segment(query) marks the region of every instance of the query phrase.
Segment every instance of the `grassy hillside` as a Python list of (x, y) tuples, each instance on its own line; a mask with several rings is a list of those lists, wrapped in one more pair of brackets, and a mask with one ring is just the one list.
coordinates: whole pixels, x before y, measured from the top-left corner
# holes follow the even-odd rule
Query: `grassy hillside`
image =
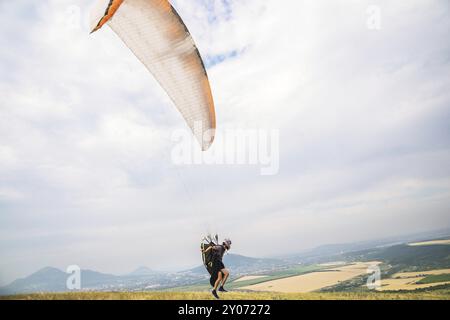
[[(223, 294), (221, 296), (223, 300), (425, 300), (450, 300), (450, 289), (429, 291), (393, 293), (369, 292), (345, 292), (339, 293), (335, 292), (331, 293), (297, 293), (291, 294), (235, 292)], [(213, 300), (209, 292), (160, 292), (138, 293), (123, 293), (73, 293), (47, 294), (49, 293), (0, 297), (0, 299), (43, 300)]]

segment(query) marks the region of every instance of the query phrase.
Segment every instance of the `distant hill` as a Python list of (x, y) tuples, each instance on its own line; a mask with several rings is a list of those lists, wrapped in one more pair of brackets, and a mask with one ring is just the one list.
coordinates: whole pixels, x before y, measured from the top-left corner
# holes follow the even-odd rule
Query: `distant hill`
[(321, 263), (340, 260), (344, 257), (342, 256), (347, 253), (371, 249), (381, 246), (386, 245), (386, 242), (374, 241), (370, 242), (336, 244), (322, 245), (310, 250), (307, 250), (303, 252), (285, 257), (285, 260), (295, 263), (310, 264)]
[(281, 257), (286, 260), (295, 263), (302, 263), (306, 264), (313, 263), (320, 263), (335, 260), (344, 259), (348, 253), (356, 252), (378, 248), (391, 247), (417, 241), (431, 240), (441, 238), (447, 238), (450, 234), (450, 229), (443, 229), (434, 231), (417, 233), (400, 236), (368, 241), (357, 242), (353, 243), (331, 244), (324, 245), (308, 250), (302, 252)]
[(140, 267), (128, 274), (126, 275), (131, 276), (142, 276), (153, 275), (159, 273), (159, 272), (153, 270), (145, 266), (142, 266)]
[(0, 294), (6, 294), (28, 292), (35, 292), (39, 291), (52, 292), (57, 292), (65, 290), (66, 286), (66, 282), (68, 274), (58, 269), (50, 267), (46, 267), (25, 278), (18, 279), (14, 281), (9, 285), (0, 289)]
[[(10, 285), (0, 288), (0, 294), (24, 293), (33, 292), (60, 292), (67, 291), (66, 284), (69, 274), (56, 268), (50, 267), (45, 267), (27, 277), (13, 281)], [(105, 274), (89, 270), (81, 270), (83, 286), (88, 287), (94, 287), (106, 283), (110, 283), (118, 280), (118, 277), (113, 275)]]
[(413, 269), (418, 268), (422, 269), (446, 268), (450, 268), (450, 245), (439, 245), (417, 246), (412, 246), (403, 244), (382, 248), (378, 248), (355, 252), (349, 253), (343, 256), (347, 260), (362, 261), (379, 260), (394, 266), (393, 271), (400, 269), (404, 270), (406, 268)]

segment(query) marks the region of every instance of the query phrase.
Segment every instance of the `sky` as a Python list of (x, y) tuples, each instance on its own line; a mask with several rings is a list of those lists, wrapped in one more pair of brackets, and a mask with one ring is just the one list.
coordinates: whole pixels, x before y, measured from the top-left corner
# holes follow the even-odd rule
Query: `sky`
[[(188, 27), (205, 61), (216, 105), (219, 142), (226, 128), (278, 132), (277, 152), (279, 168), (275, 175), (262, 175), (258, 165), (217, 164), (175, 165), (170, 155), (174, 145), (170, 135), (186, 125), (161, 87), (108, 27), (90, 36), (88, 18), (92, 1), (41, 0), (0, 1), (0, 269), (0, 286), (49, 265), (65, 270), (70, 265), (121, 275), (143, 265), (158, 270), (179, 270), (200, 265), (199, 240), (209, 232), (233, 239), (232, 253), (263, 257), (294, 253), (323, 244), (361, 241), (450, 227), (450, 31), (449, 2), (445, 0), (372, 1), (335, 1), (265, 0), (179, 0), (171, 1)], [(220, 146), (217, 142), (208, 152), (216, 152)]]

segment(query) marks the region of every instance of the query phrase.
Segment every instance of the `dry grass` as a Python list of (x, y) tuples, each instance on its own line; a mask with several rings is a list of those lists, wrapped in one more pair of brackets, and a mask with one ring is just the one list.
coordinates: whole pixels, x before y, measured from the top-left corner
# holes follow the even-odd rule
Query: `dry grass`
[[(221, 295), (223, 300), (450, 300), (450, 290), (437, 290), (435, 291), (403, 293), (365, 292), (307, 293), (276, 293), (236, 292), (225, 293)], [(212, 298), (209, 292), (158, 292), (136, 293), (99, 293), (91, 292), (89, 293), (56, 293), (52, 294), (48, 293), (23, 295), (4, 297), (0, 297), (0, 299), (19, 300), (211, 300)]]
[(251, 275), (247, 276), (244, 276), (237, 279), (232, 282), (241, 282), (251, 280), (267, 278), (269, 276), (263, 275)]
[(412, 290), (428, 288), (435, 286), (450, 284), (450, 281), (439, 282), (423, 284), (417, 284), (416, 282), (421, 280), (424, 278), (422, 277), (418, 278), (408, 278), (390, 279), (382, 280), (381, 287), (376, 290), (383, 291), (391, 291), (408, 290)]
[(408, 290), (412, 290), (428, 288), (435, 286), (450, 284), (450, 281), (446, 281), (429, 283), (416, 283), (422, 280), (428, 275), (435, 275), (448, 274), (450, 273), (450, 269), (436, 269), (434, 270), (423, 271), (415, 272), (402, 272), (394, 274), (390, 279), (381, 280), (382, 286), (377, 290), (382, 291), (390, 290), (388, 291)]
[(445, 239), (447, 240), (436, 240), (430, 241), (418, 242), (407, 244), (410, 246), (419, 246), (436, 245), (450, 245), (450, 239)]
[(287, 293), (292, 293), (297, 292), (302, 293), (315, 291), (338, 284), (340, 282), (345, 281), (366, 273), (369, 266), (373, 265), (377, 265), (381, 262), (359, 262), (353, 264), (311, 273), (274, 280), (264, 282), (244, 287), (242, 289), (257, 291), (269, 291)]
[(409, 278), (422, 277), (428, 275), (448, 274), (450, 274), (450, 269), (436, 269), (432, 270), (423, 271), (413, 272), (400, 272), (393, 275), (392, 278)]

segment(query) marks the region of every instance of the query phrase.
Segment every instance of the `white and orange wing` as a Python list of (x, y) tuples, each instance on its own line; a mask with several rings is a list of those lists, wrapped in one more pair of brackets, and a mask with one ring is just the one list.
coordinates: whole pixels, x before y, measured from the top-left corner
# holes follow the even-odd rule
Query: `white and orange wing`
[(100, 0), (96, 6), (92, 16), (93, 20), (92, 30), (97, 32), (106, 22), (153, 75), (167, 93), (191, 129), (204, 150), (208, 149), (214, 140), (216, 124), (214, 103), (206, 70), (199, 52), (185, 24), (168, 0)]

